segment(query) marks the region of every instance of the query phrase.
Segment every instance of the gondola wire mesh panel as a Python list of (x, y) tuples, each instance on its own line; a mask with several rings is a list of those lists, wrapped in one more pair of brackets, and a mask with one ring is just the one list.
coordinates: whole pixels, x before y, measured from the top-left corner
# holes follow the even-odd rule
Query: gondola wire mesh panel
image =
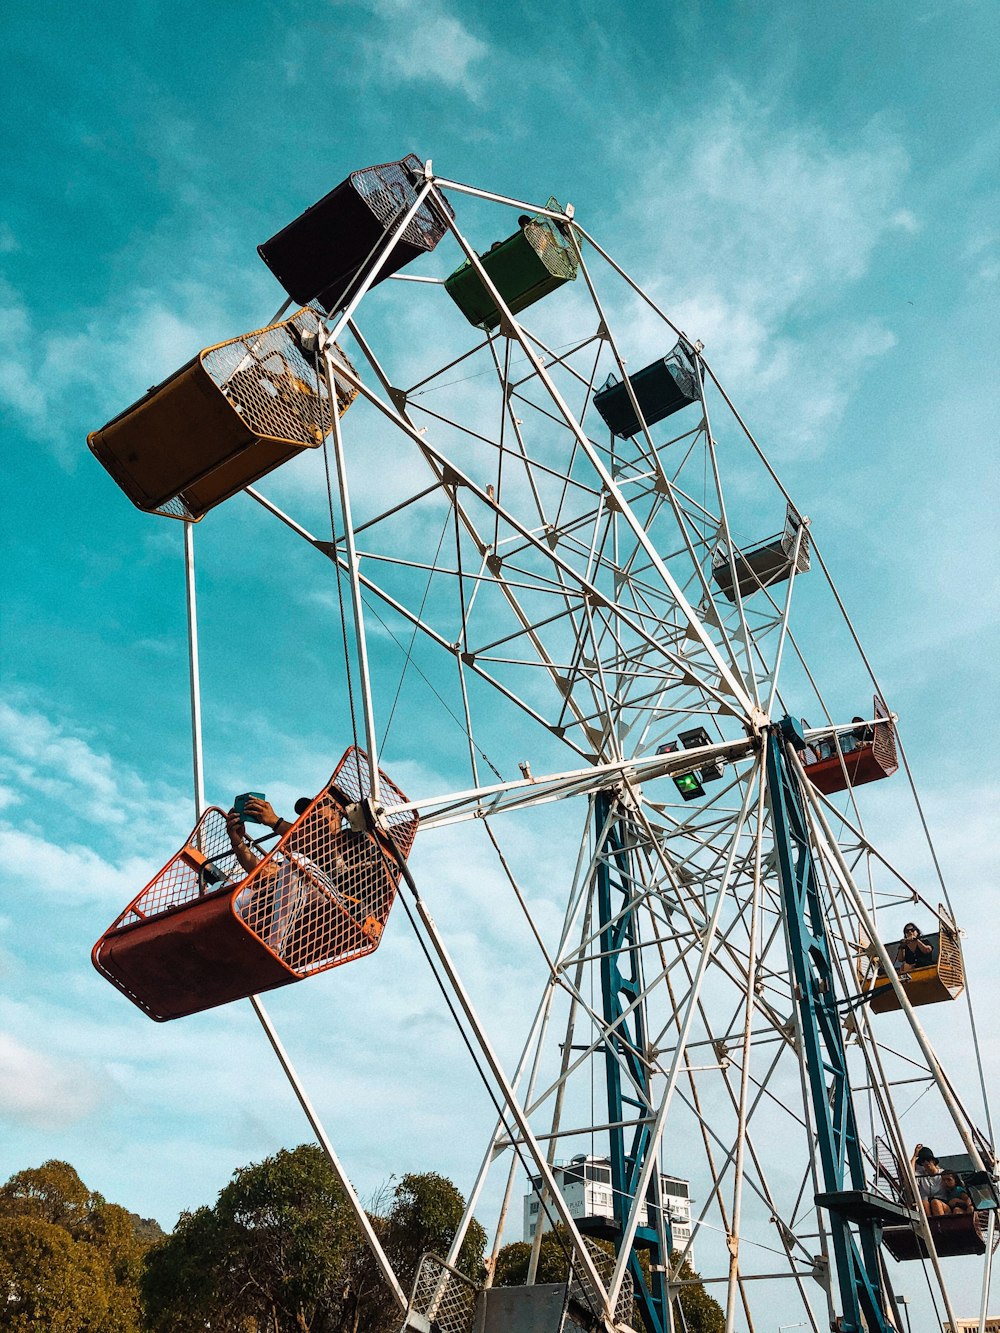
[[(193, 360), (87, 439), (92, 452), (132, 502), (145, 511), (196, 522), (210, 509), (306, 449), (319, 447), (332, 429), (332, 412), (326, 375), (315, 350), (323, 325), (316, 311), (305, 307), (288, 320), (202, 350)], [(334, 343), (328, 350), (333, 362), (337, 411), (342, 416), (357, 394), (356, 372), (342, 349)]]
[[(93, 957), (96, 969), (157, 1021), (178, 1017), (298, 980), (364, 956), (378, 947), (398, 886), (400, 871), (392, 845), (381, 834), (352, 830), (346, 809), (368, 795), (367, 762), (361, 751), (349, 748), (330, 781), (277, 843), (248, 874), (232, 849), (223, 812), (214, 806), (204, 813), (186, 843), (129, 905), (95, 945)], [(405, 860), (420, 822), (413, 812), (392, 810), (407, 798), (383, 773), (379, 787), (393, 844)]]
[[(798, 573), (808, 572), (811, 565), (809, 529), (803, 528), (801, 538), (796, 537), (802, 524), (797, 514), (789, 506), (783, 531), (748, 547), (734, 550), (731, 565), (729, 547), (723, 542), (713, 554), (712, 569), (713, 580), (728, 599), (735, 603), (737, 586), (742, 599), (768, 587), (787, 580), (791, 574), (795, 555), (794, 569)], [(733, 579), (733, 566), (736, 573), (736, 584)], [(799, 550), (795, 556), (796, 541)]]
[[(700, 399), (698, 374), (691, 354), (684, 342), (679, 341), (668, 354), (627, 378), (647, 428)], [(613, 435), (620, 438), (630, 438), (640, 431), (641, 425), (625, 384), (612, 373), (594, 397), (594, 406)]]
[[(604, 1300), (594, 1288), (589, 1277), (580, 1265), (573, 1265), (569, 1283), (570, 1313), (575, 1305), (581, 1313), (587, 1312), (593, 1317), (598, 1316), (604, 1305)], [(616, 1264), (614, 1255), (605, 1250), (592, 1237), (584, 1236), (584, 1242), (596, 1270), (606, 1287), (610, 1287)], [(631, 1273), (626, 1269), (619, 1292), (615, 1308), (615, 1323), (629, 1325), (633, 1323), (634, 1283)]]
[(474, 1325), (479, 1289), (470, 1279), (435, 1254), (428, 1252), (421, 1257), (415, 1278), (407, 1314), (407, 1329), (431, 1329), (438, 1333), (471, 1333)]
[(290, 296), (301, 305), (315, 300), (329, 313), (345, 304), (363, 281), (374, 273), (373, 286), (425, 253), (432, 251), (446, 232), (454, 211), (439, 197), (424, 199), (388, 253), (388, 246), (398, 224), (416, 202), (423, 179), (423, 165), (413, 153), (402, 159), (359, 169), (257, 248), (260, 256)]

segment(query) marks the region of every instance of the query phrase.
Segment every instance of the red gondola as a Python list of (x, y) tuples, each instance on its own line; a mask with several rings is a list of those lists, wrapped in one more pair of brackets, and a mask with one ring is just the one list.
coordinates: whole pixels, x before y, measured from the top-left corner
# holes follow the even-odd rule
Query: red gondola
[(874, 716), (878, 720), (858, 736), (853, 731), (838, 737), (839, 747), (834, 745), (832, 752), (803, 766), (805, 774), (817, 789), (825, 794), (831, 794), (891, 776), (898, 768), (894, 729), (890, 714), (884, 702), (877, 695), (874, 701)]
[[(983, 1255), (986, 1250), (984, 1215), (980, 1211), (927, 1218), (930, 1231), (938, 1256), (944, 1258), (965, 1255)], [(883, 1228), (882, 1243), (895, 1260), (904, 1261), (929, 1258), (923, 1236), (913, 1226), (891, 1226)]]
[[(228, 838), (224, 812), (214, 806), (205, 811), (185, 844), (98, 940), (92, 955), (97, 970), (156, 1022), (169, 1020), (282, 986), (363, 956), (377, 949), (402, 874), (387, 836), (352, 831), (345, 811), (370, 793), (367, 757), (355, 746), (344, 754), (331, 779), (287, 832), (249, 874), (241, 868)], [(393, 811), (408, 798), (382, 773), (380, 793), (392, 842), (404, 859), (410, 851), (419, 821), (415, 811)]]

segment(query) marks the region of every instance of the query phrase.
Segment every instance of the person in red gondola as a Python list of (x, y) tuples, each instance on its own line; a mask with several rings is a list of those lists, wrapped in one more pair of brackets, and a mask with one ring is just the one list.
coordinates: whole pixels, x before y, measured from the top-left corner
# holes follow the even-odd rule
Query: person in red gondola
[[(252, 887), (237, 896), (234, 904), (249, 926), (290, 965), (301, 966), (331, 954), (349, 951), (364, 945), (368, 915), (379, 908), (378, 899), (386, 881), (375, 844), (365, 835), (344, 828), (341, 810), (326, 795), (318, 800), (293, 840), (295, 846), (281, 848), (267, 860)], [(242, 817), (234, 807), (227, 814), (227, 829), (235, 855), (249, 876), (264, 860), (247, 841), (244, 819), (267, 826), (283, 839), (295, 825), (277, 815), (270, 803), (260, 797), (247, 797)], [(313, 802), (304, 796), (295, 803), (295, 815), (302, 816)]]
[[(280, 949), (285, 925), (299, 891), (297, 869), (291, 861), (285, 858), (270, 860), (259, 877), (252, 891), (246, 889), (237, 896), (234, 905), (261, 938), (277, 953)], [(262, 824), (282, 836), (293, 826), (280, 818), (266, 799), (254, 795), (245, 799), (241, 814), (234, 805), (226, 814), (226, 826), (235, 857), (248, 875), (260, 865), (263, 859), (248, 840), (245, 821)]]
[(904, 975), (912, 972), (918, 968), (926, 966), (933, 961), (933, 946), (924, 941), (916, 924), (910, 923), (905, 924), (903, 938), (900, 942), (896, 953), (895, 966), (897, 972)]

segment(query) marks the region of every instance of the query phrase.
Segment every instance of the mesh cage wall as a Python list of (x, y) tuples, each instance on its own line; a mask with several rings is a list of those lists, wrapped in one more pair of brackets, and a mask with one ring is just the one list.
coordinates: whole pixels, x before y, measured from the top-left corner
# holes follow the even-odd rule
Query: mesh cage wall
[[(96, 969), (148, 1014), (160, 1021), (192, 1013), (301, 979), (371, 953), (379, 945), (401, 874), (391, 849), (381, 835), (350, 830), (345, 807), (367, 795), (367, 759), (354, 747), (348, 750), (331, 779), (285, 835), (251, 872), (245, 874), (231, 846), (223, 812), (213, 806), (199, 821), (187, 842), (117, 918), (93, 948)], [(392, 838), (402, 857), (408, 855), (419, 824), (414, 812), (392, 810), (407, 798), (383, 773), (379, 782)], [(259, 857), (256, 844), (246, 844)]]
[[(318, 333), (321, 319), (314, 310), (302, 309), (290, 319), (203, 350), (199, 355), (88, 439), (90, 449), (131, 501), (143, 510), (195, 522), (209, 510), (307, 448), (317, 448), (333, 427), (325, 373), (302, 344)], [(337, 405), (341, 416), (358, 392), (348, 377), (356, 375), (344, 351), (334, 344), (329, 350), (334, 364)]]
[(873, 750), (874, 756), (885, 775), (892, 775), (898, 770), (898, 760), (895, 739), (895, 730), (887, 706), (882, 699), (876, 696), (874, 702), (874, 717), (886, 720), (882, 722), (877, 722), (874, 728)]
[[(953, 996), (957, 996), (965, 987), (964, 967), (958, 934), (942, 928), (940, 934), (940, 956), (938, 966), (938, 974), (942, 982)], [(939, 917), (944, 911), (944, 907), (939, 907)]]
[[(595, 1290), (589, 1277), (579, 1264), (573, 1264), (569, 1285), (570, 1315), (574, 1313), (574, 1304), (587, 1318), (582, 1327), (589, 1328), (597, 1321), (604, 1306), (604, 1300)], [(634, 1291), (632, 1274), (626, 1270), (622, 1282), (615, 1307), (614, 1318), (616, 1324), (632, 1325), (634, 1321)], [(605, 1287), (609, 1287), (615, 1270), (616, 1258), (590, 1237), (584, 1236), (584, 1241), (595, 1268)]]
[(423, 164), (411, 153), (403, 159), (359, 169), (294, 220), (258, 247), (258, 253), (290, 296), (301, 305), (315, 300), (329, 313), (339, 308), (373, 270), (376, 284), (437, 245), (454, 214), (444, 201), (425, 199), (389, 254), (384, 254), (395, 223), (414, 205), (423, 176)]
[(426, 1321), (430, 1328), (440, 1333), (471, 1333), (475, 1319), (478, 1288), (470, 1279), (433, 1253), (425, 1253), (420, 1260), (407, 1312), (408, 1320), (415, 1315), (421, 1324)]

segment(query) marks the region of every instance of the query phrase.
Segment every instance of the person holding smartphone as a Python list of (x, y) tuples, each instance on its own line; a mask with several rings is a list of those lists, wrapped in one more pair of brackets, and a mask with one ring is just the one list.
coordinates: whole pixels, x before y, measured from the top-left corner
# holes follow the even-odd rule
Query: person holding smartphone
[(903, 938), (898, 947), (895, 962), (896, 971), (904, 975), (912, 972), (918, 968), (926, 966), (933, 961), (933, 947), (922, 939), (918, 928), (913, 922), (905, 924)]

